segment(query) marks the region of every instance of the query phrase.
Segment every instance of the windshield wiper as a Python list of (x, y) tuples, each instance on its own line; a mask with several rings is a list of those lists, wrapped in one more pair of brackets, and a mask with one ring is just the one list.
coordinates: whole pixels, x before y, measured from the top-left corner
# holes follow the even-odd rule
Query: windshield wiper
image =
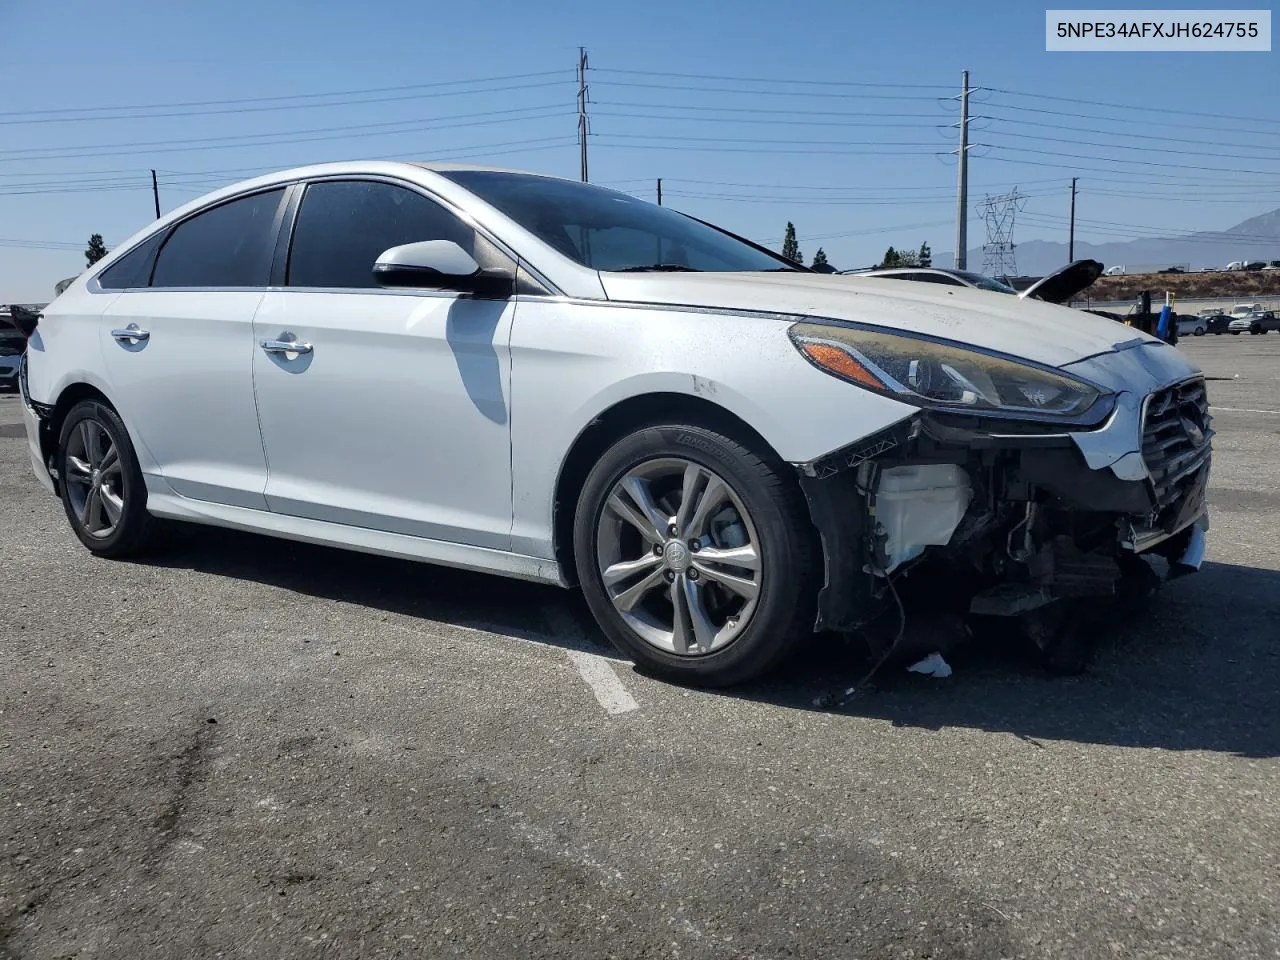
[(614, 272), (704, 272), (696, 268), (683, 264), (669, 263), (659, 263), (655, 264), (634, 266), (620, 269)]

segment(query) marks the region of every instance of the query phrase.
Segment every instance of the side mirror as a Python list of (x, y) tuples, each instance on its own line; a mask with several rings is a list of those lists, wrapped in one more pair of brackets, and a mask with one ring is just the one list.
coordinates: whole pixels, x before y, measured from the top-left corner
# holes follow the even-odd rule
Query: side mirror
[(442, 289), (470, 292), (490, 296), (509, 296), (514, 288), (514, 277), (505, 270), (482, 270), (477, 262), (456, 243), (444, 239), (411, 243), (391, 248), (379, 255), (373, 268), (375, 282), (384, 287)]

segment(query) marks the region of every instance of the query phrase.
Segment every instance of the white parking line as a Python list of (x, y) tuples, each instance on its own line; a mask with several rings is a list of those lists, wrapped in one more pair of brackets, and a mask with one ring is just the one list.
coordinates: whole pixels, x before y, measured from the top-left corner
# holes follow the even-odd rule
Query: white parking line
[(1244, 408), (1235, 408), (1216, 405), (1211, 405), (1211, 410), (1215, 411), (1238, 412), (1260, 414), (1280, 414), (1280, 410), (1271, 410)]
[(604, 710), (613, 716), (638, 709), (639, 705), (626, 689), (608, 661), (604, 658), (594, 654), (576, 650), (567, 650), (567, 655)]
[(613, 716), (638, 709), (639, 705), (626, 689), (610, 662), (611, 658), (584, 649), (588, 644), (577, 624), (569, 614), (555, 606), (547, 605), (543, 610), (544, 619), (562, 643), (567, 640), (573, 646), (566, 650), (566, 654), (605, 711)]

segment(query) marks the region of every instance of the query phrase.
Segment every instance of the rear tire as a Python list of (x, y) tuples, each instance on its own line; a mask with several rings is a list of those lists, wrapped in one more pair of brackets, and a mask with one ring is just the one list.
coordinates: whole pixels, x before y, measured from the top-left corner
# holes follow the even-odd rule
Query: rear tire
[(725, 686), (750, 680), (778, 665), (812, 629), (816, 592), (817, 540), (798, 486), (784, 463), (711, 428), (678, 424), (661, 424), (640, 428), (612, 444), (585, 480), (574, 516), (574, 545), (577, 574), (591, 612), (612, 643), (644, 670), (670, 680), (706, 686)]
[(158, 522), (147, 513), (145, 483), (127, 430), (116, 412), (102, 401), (86, 400), (75, 405), (63, 420), (56, 457), (61, 498), (72, 529), (87, 549), (102, 557), (121, 558), (142, 553), (155, 542)]

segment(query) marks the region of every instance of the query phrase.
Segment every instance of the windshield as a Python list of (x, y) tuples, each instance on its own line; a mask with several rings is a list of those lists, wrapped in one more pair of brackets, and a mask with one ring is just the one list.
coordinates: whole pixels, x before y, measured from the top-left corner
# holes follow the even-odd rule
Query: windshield
[(706, 271), (715, 272), (799, 270), (787, 260), (755, 248), (720, 231), (674, 211), (622, 193), (587, 184), (528, 174), (473, 170), (438, 171), (481, 198), (575, 262), (600, 271)]

